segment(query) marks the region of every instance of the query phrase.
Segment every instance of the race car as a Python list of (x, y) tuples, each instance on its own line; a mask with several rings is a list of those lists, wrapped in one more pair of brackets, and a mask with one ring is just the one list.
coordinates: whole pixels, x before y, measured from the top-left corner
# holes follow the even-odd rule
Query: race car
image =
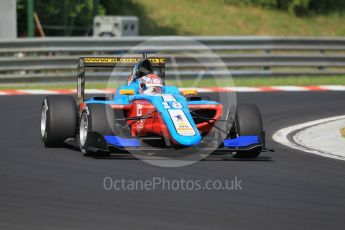
[[(140, 58), (134, 57), (129, 58), (117, 57), (83, 57), (79, 59), (78, 72), (77, 101), (71, 95), (50, 95), (45, 97), (42, 104), (41, 119), (41, 137), (46, 147), (59, 147), (66, 144), (79, 148), (84, 155), (105, 157), (111, 154), (134, 152), (139, 153), (171, 153), (187, 154), (194, 151), (211, 151), (213, 155), (223, 156), (228, 155), (239, 158), (257, 158), (265, 149), (265, 134), (260, 113), (257, 107), (253, 104), (240, 104), (234, 109), (228, 108), (220, 103), (198, 95), (197, 89), (180, 90), (175, 86), (165, 84), (165, 59), (160, 57), (150, 57), (144, 56)], [(110, 67), (125, 66), (133, 68), (126, 84), (119, 86), (111, 97), (97, 97), (85, 98), (85, 69), (89, 67), (98, 68)]]

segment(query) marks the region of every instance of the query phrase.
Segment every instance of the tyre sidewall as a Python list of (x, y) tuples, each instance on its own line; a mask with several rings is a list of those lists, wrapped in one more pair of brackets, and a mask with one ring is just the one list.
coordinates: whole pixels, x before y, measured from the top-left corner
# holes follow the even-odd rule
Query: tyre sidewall
[[(89, 104), (84, 107), (82, 113), (81, 112), (81, 117), (79, 125), (79, 129), (80, 129), (82, 120), (82, 116), (86, 114), (88, 123), (88, 132), (96, 132), (102, 135), (113, 135), (112, 132), (111, 125), (113, 124), (112, 119), (113, 121), (113, 117), (107, 117), (113, 115), (113, 111), (112, 110), (108, 105), (100, 104)], [(86, 139), (84, 145), (80, 142), (80, 132), (79, 134), (79, 139), (80, 147), (81, 151), (85, 154), (88, 154), (87, 149), (89, 140), (88, 139), (89, 137), (87, 133)]]

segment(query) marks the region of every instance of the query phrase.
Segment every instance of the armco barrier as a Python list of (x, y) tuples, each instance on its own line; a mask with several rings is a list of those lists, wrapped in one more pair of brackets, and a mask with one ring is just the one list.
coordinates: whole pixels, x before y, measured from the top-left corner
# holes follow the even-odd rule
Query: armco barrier
[[(167, 75), (175, 73), (175, 68), (169, 63), (172, 58), (176, 61), (181, 77), (197, 76), (199, 68), (205, 68), (194, 58), (203, 59), (205, 55), (202, 48), (179, 43), (179, 38), (173, 37), (168, 37), (154, 46), (142, 46), (135, 48), (139, 44), (151, 38), (150, 37), (104, 38), (79, 37), (77, 38), (46, 38), (7, 40), (0, 40), (0, 83), (33, 82), (75, 81), (77, 61), (79, 56), (93, 55), (98, 56), (120, 55), (129, 51), (140, 54), (145, 51), (167, 57)], [(233, 76), (277, 76), (300, 75), (345, 75), (345, 38), (304, 38), (262, 37), (234, 37), (218, 36), (216, 37), (189, 37), (203, 44), (217, 53), (224, 63), (210, 62), (208, 74), (225, 74), (220, 70), (211, 72), (213, 68), (225, 65)], [(191, 54), (187, 57), (181, 54), (187, 52)], [(98, 79), (95, 74), (91, 74), (91, 78)], [(122, 76), (126, 73), (118, 73)]]

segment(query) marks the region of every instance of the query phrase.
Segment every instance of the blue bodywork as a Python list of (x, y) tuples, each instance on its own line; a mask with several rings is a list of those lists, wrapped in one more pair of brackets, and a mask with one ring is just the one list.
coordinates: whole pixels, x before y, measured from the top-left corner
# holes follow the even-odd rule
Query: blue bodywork
[(253, 145), (257, 145), (260, 143), (259, 140), (258, 136), (238, 136), (237, 138), (229, 139), (224, 140), (224, 146), (227, 147), (232, 148), (241, 147), (245, 147)]
[[(201, 140), (201, 136), (194, 122), (189, 110), (188, 106), (189, 102), (187, 102), (186, 98), (180, 95), (178, 88), (174, 86), (163, 86), (163, 95), (168, 95), (174, 100), (170, 101), (165, 101), (161, 95), (146, 95), (138, 93), (138, 88), (137, 84), (133, 83), (128, 86), (120, 86), (117, 90), (114, 96), (113, 100), (104, 101), (102, 100), (96, 100), (92, 98), (86, 101), (85, 100), (86, 104), (93, 103), (109, 104), (118, 105), (127, 105), (131, 103), (131, 101), (138, 100), (146, 100), (150, 102), (156, 109), (161, 115), (172, 137), (175, 141), (181, 145), (186, 146), (191, 146), (199, 144)], [(195, 135), (189, 136), (183, 136), (178, 133), (175, 127), (171, 117), (168, 110), (182, 110), (191, 125), (194, 129)], [(164, 102), (170, 103), (174, 101), (179, 102), (182, 108), (175, 108), (171, 105), (169, 109), (164, 106)], [(121, 95), (119, 90), (134, 90), (135, 94), (130, 96), (126, 95)], [(202, 104), (215, 104), (216, 102), (207, 101), (203, 101)], [(110, 140), (109, 137), (105, 140), (110, 144), (111, 144), (108, 140)], [(113, 140), (112, 144), (114, 144)]]
[(104, 136), (105, 139), (108, 144), (113, 145), (119, 147), (139, 147), (140, 145), (140, 141), (138, 139), (132, 138), (124, 138), (117, 136)]
[[(138, 85), (135, 81), (127, 86), (122, 86), (118, 87), (112, 100), (95, 100), (95, 97), (85, 101), (86, 104), (94, 103), (118, 105), (128, 105), (135, 100), (147, 100), (152, 104), (161, 115), (174, 141), (185, 147), (194, 146), (200, 144), (202, 138), (189, 111), (188, 105), (193, 104), (211, 105), (218, 104), (218, 102), (205, 100), (193, 101), (187, 101), (185, 97), (180, 94), (178, 88), (174, 86), (164, 86), (162, 95), (149, 95), (139, 94)], [(194, 135), (180, 135), (175, 127), (174, 123), (170, 114), (169, 115), (169, 110), (182, 110), (194, 130)], [(229, 148), (251, 146), (249, 145), (259, 144), (259, 140), (257, 136), (242, 136), (232, 139), (224, 140), (224, 146)], [(126, 139), (115, 136), (103, 136), (108, 144), (119, 147), (139, 147), (141, 142), (137, 139)], [(119, 91), (124, 89), (125, 90), (133, 90), (135, 95), (121, 95)], [(174, 101), (178, 102), (182, 107), (176, 108), (170, 104)], [(164, 99), (164, 94), (173, 99), (169, 101)], [(169, 105), (167, 109), (165, 101)]]

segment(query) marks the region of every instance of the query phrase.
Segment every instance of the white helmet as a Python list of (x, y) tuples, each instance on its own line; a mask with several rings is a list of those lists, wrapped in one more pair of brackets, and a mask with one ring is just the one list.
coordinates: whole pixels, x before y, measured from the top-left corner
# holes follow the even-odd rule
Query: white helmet
[(155, 94), (161, 94), (162, 92), (163, 86), (161, 78), (154, 74), (149, 74), (139, 78), (138, 82), (139, 84), (139, 93), (144, 94), (154, 95)]

